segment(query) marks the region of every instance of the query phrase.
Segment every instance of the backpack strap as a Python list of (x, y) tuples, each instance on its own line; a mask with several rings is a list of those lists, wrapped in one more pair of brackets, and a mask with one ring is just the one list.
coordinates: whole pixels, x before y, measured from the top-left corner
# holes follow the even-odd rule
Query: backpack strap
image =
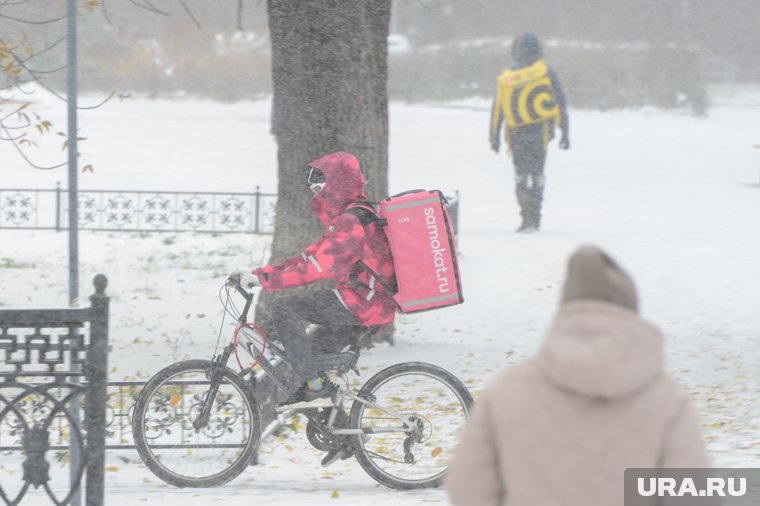
[[(349, 213), (356, 216), (359, 220), (362, 226), (366, 228), (368, 224), (376, 223), (381, 230), (388, 222), (380, 218), (372, 207), (372, 203), (368, 202), (359, 202), (358, 205), (353, 206), (345, 210), (340, 214)], [(349, 276), (354, 286), (363, 285), (358, 279), (358, 274), (363, 271), (367, 272), (387, 291), (392, 295), (398, 293), (398, 287), (395, 278), (389, 283), (383, 279), (360, 259), (356, 264), (360, 268)], [(373, 288), (368, 286), (371, 291)]]
[(346, 213), (354, 215), (358, 218), (363, 227), (365, 227), (371, 223), (379, 223), (380, 219), (378, 215), (374, 211), (367, 207), (361, 206), (353, 206), (344, 211), (342, 214)]
[(359, 201), (357, 204), (350, 207), (342, 212), (341, 214), (347, 213), (356, 215), (363, 227), (365, 227), (371, 223), (375, 223), (382, 228), (387, 225), (387, 221), (379, 217), (372, 202), (366, 201)]

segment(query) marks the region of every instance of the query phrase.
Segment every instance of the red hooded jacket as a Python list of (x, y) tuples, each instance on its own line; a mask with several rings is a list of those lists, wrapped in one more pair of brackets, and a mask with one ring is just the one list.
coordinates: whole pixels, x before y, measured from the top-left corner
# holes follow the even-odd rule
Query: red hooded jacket
[(373, 222), (363, 225), (355, 214), (344, 211), (366, 200), (365, 181), (357, 159), (351, 153), (337, 152), (318, 159), (308, 165), (323, 171), (325, 178), (325, 187), (311, 199), (310, 204), (327, 232), (311, 244), (299, 255), (285, 260), (277, 264), (262, 267), (253, 271), (258, 277), (264, 289), (279, 290), (300, 286), (321, 280), (334, 279), (336, 284), (336, 295), (356, 319), (365, 326), (384, 325), (392, 322), (395, 316), (396, 306), (391, 294), (366, 270), (359, 265), (360, 260), (386, 283), (394, 279), (394, 270), (387, 239), (377, 223)]

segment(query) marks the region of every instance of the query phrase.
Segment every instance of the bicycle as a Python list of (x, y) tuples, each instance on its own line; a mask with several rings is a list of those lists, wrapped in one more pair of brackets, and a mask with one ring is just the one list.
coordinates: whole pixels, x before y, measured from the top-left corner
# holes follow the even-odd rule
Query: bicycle
[[(145, 465), (162, 480), (177, 487), (214, 487), (228, 482), (243, 472), (256, 453), (262, 434), (260, 406), (253, 394), (257, 387), (256, 370), (266, 374), (282, 396), (300, 386), (289, 381), (275, 366), (280, 361), (288, 363), (286, 352), (275, 343), (270, 342), (260, 325), (246, 322), (255, 295), (229, 279), (220, 291), (227, 289), (217, 350), (226, 314), (236, 317), (237, 326), (228, 344), (210, 360), (188, 360), (169, 365), (151, 378), (142, 391), (135, 406), (132, 423), (135, 445)], [(420, 362), (399, 363), (386, 368), (373, 376), (357, 391), (351, 388), (348, 375), (351, 370), (358, 376), (359, 336), (340, 352), (314, 356), (317, 366), (331, 382), (341, 383), (332, 399), (332, 407), (298, 411), (307, 418), (306, 433), (308, 441), (320, 451), (343, 450), (355, 456), (361, 467), (376, 481), (391, 488), (411, 489), (440, 486), (449, 460), (474, 401), (466, 386), (452, 374), (437, 366)], [(245, 298), (245, 306), (240, 313), (231, 298), (231, 287)], [(226, 365), (233, 354), (241, 371), (235, 372)], [(343, 407), (344, 401), (353, 401), (348, 414)]]

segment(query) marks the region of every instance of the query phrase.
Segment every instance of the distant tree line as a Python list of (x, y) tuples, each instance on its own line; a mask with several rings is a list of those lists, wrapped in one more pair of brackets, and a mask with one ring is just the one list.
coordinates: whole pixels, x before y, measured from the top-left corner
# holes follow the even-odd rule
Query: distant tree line
[[(756, 0), (545, 0), (538, 2), (511, 0), (393, 0), (390, 33), (402, 35), (408, 43), (399, 51), (391, 50), (388, 79), (391, 100), (448, 100), (474, 96), (487, 97), (493, 95), (495, 74), (509, 63), (509, 43), (522, 31), (535, 31), (545, 43), (547, 56), (560, 74), (574, 107), (606, 108), (651, 105), (662, 107), (690, 107), (698, 113), (706, 108), (706, 83), (760, 82), (760, 51), (756, 50), (760, 25), (760, 3)], [(80, 85), (84, 92), (135, 92), (153, 97), (194, 95), (225, 101), (260, 98), (272, 94), (271, 51), (266, 5), (262, 0), (150, 0), (100, 0), (101, 8), (80, 19)], [(60, 33), (45, 24), (23, 26), (24, 36), (38, 49), (53, 44)], [(30, 0), (14, 8), (27, 19), (50, 18), (51, 12), (48, 0)], [(64, 46), (60, 45), (35, 60), (40, 68), (57, 68)], [(0, 32), (7, 38), (18, 29), (18, 22), (0, 16)], [(63, 74), (47, 76), (49, 85), (61, 90)], [(9, 5), (3, 12), (15, 15)]]
[(492, 37), (510, 37), (525, 31), (534, 31), (544, 39), (556, 39), (595, 42), (644, 42), (655, 45), (676, 45), (697, 50), (706, 58), (725, 62), (736, 68), (736, 79), (743, 81), (760, 81), (760, 53), (757, 49), (760, 38), (760, 2), (752, 0), (545, 0), (538, 2), (515, 0), (398, 0), (395, 10), (396, 20), (390, 31), (407, 34), (415, 44), (445, 43), (458, 40)]

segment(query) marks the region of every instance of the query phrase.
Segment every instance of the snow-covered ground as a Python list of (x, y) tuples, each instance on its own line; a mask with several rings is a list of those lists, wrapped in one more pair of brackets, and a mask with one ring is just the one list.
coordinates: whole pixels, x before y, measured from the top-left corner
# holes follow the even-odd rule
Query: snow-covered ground
[[(510, 162), (489, 150), (487, 134), (488, 108), (391, 105), (390, 183), (392, 192), (422, 187), (461, 192), (460, 247), (466, 302), (456, 308), (400, 317), (395, 345), (372, 348), (361, 357), (366, 376), (398, 361), (423, 360), (443, 366), (458, 375), (477, 393), (501, 370), (533, 354), (555, 310), (568, 254), (581, 243), (596, 243), (609, 251), (636, 278), (644, 316), (666, 332), (668, 370), (689, 387), (715, 466), (759, 467), (760, 459), (760, 153), (751, 146), (760, 143), (759, 109), (731, 105), (713, 108), (705, 119), (654, 111), (600, 112), (571, 111), (571, 151), (563, 152), (552, 146), (547, 165), (547, 187), (543, 231), (528, 236), (513, 233), (519, 222)], [(260, 265), (268, 256), (269, 237), (253, 235), (82, 233), (80, 238), (81, 294), (90, 294), (92, 276), (100, 271), (109, 277), (113, 379), (143, 377), (182, 357), (208, 358), (216, 340), (221, 310), (216, 291), (232, 267)], [(225, 104), (197, 101), (152, 101), (133, 99), (81, 113), (82, 152), (95, 171), (80, 174), (81, 188), (233, 191), (261, 185), (263, 192), (276, 190), (276, 144), (269, 134), (268, 102)], [(249, 504), (266, 499), (267, 504), (394, 504), (447, 503), (443, 490), (394, 492), (377, 485), (352, 461), (340, 462), (325, 470), (319, 467), (320, 456), (300, 433), (289, 436), (287, 447), (275, 438), (263, 442), (261, 465), (249, 469), (229, 485), (213, 490), (178, 490), (163, 484), (140, 465), (135, 452), (123, 451), (110, 453), (107, 480), (108, 504)], [(1, 230), (0, 235), (0, 307), (63, 307), (67, 299), (66, 233)], [(0, 187), (53, 187), (56, 181), (66, 182), (64, 169), (45, 172), (27, 168), (4, 143), (0, 143)], [(38, 152), (41, 158), (59, 156), (60, 143)], [(62, 126), (64, 120), (51, 105), (47, 115)]]

